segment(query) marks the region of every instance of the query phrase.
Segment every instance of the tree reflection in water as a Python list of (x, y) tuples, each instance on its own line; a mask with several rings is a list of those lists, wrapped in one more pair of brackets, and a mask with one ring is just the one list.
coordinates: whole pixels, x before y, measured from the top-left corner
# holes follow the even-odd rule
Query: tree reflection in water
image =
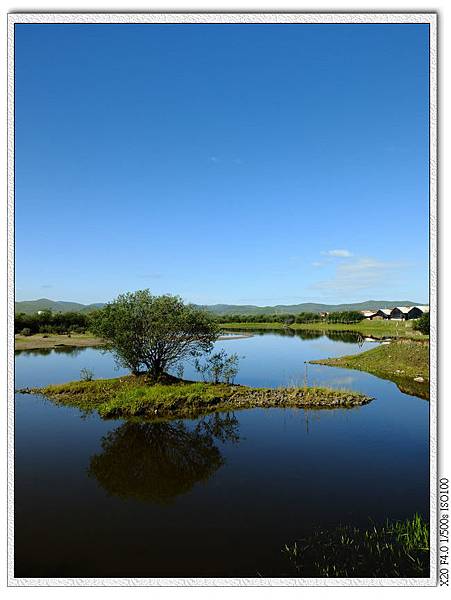
[(21, 356), (19, 355), (28, 356), (47, 356), (52, 354), (65, 354), (70, 355), (74, 357), (87, 350), (90, 347), (81, 347), (66, 345), (61, 345), (52, 347), (40, 348), (25, 349), (15, 350), (15, 356)]
[(214, 441), (238, 443), (239, 439), (238, 428), (238, 421), (233, 413), (216, 413), (198, 421), (195, 426), (190, 429), (184, 421), (154, 423), (144, 422), (127, 422), (104, 436), (102, 440), (102, 452), (91, 457), (88, 473), (90, 477), (95, 477), (100, 485), (111, 495), (149, 502), (164, 504), (171, 502), (176, 496), (188, 492), (197, 482), (208, 480), (224, 463), (224, 458)]
[(295, 329), (287, 327), (286, 328), (274, 329), (252, 329), (251, 332), (253, 336), (263, 336), (268, 334), (271, 334), (283, 337), (297, 337), (303, 340), (312, 340), (326, 337), (331, 340), (341, 342), (363, 345), (364, 338), (362, 334), (354, 331), (338, 330), (315, 330), (314, 328), (310, 329)]

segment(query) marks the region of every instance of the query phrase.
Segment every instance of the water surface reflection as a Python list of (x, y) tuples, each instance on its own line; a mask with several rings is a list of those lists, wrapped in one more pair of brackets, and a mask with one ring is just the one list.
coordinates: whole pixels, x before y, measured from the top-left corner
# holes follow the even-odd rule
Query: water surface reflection
[(224, 458), (214, 440), (237, 443), (239, 439), (237, 419), (233, 413), (216, 414), (197, 420), (194, 427), (190, 428), (185, 421), (151, 423), (147, 422), (128, 422), (107, 433), (101, 440), (102, 452), (91, 457), (88, 472), (110, 495), (163, 504), (170, 503), (176, 496), (188, 492), (197, 482), (206, 481), (224, 464)]

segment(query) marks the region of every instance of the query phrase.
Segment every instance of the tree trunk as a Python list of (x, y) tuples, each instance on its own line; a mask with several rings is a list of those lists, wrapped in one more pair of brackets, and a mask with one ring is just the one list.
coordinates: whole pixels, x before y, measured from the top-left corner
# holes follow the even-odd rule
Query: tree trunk
[(156, 381), (163, 375), (164, 371), (164, 369), (162, 365), (160, 360), (156, 360), (151, 363), (151, 364), (149, 369), (151, 377)]

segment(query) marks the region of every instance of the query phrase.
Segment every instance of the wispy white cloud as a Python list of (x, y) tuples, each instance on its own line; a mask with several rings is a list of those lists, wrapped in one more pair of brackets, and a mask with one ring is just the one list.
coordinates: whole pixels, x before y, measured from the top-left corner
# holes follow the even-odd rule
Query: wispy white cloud
[(349, 250), (345, 249), (332, 249), (334, 250), (330, 250), (321, 252), (321, 254), (325, 256), (336, 257), (345, 258), (352, 257), (353, 255)]
[(361, 292), (382, 293), (387, 290), (388, 286), (398, 289), (403, 285), (403, 275), (410, 265), (396, 261), (383, 261), (369, 257), (356, 258), (351, 261), (341, 262), (337, 264), (334, 275), (329, 279), (312, 284), (311, 288), (325, 293), (338, 294), (356, 293)]
[(320, 267), (324, 266), (324, 263), (323, 263), (319, 261), (315, 261), (311, 263), (312, 266), (316, 268), (320, 268)]
[(211, 155), (208, 157), (208, 161), (212, 163), (220, 163), (224, 165), (228, 165), (232, 164), (237, 165), (242, 165), (244, 164), (244, 160), (242, 158), (238, 157), (222, 156), (220, 157), (216, 155)]

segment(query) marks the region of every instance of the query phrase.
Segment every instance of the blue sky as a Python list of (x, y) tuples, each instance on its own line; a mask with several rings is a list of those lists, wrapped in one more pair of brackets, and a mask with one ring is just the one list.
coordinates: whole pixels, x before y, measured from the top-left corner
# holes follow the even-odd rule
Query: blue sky
[(120, 293), (149, 287), (153, 293), (174, 293), (197, 303), (284, 304), (312, 301), (335, 303), (380, 299), (428, 302), (428, 174), (428, 26), (420, 25), (17, 25), (15, 33), (16, 197), (16, 299), (50, 298), (88, 303), (108, 300)]

